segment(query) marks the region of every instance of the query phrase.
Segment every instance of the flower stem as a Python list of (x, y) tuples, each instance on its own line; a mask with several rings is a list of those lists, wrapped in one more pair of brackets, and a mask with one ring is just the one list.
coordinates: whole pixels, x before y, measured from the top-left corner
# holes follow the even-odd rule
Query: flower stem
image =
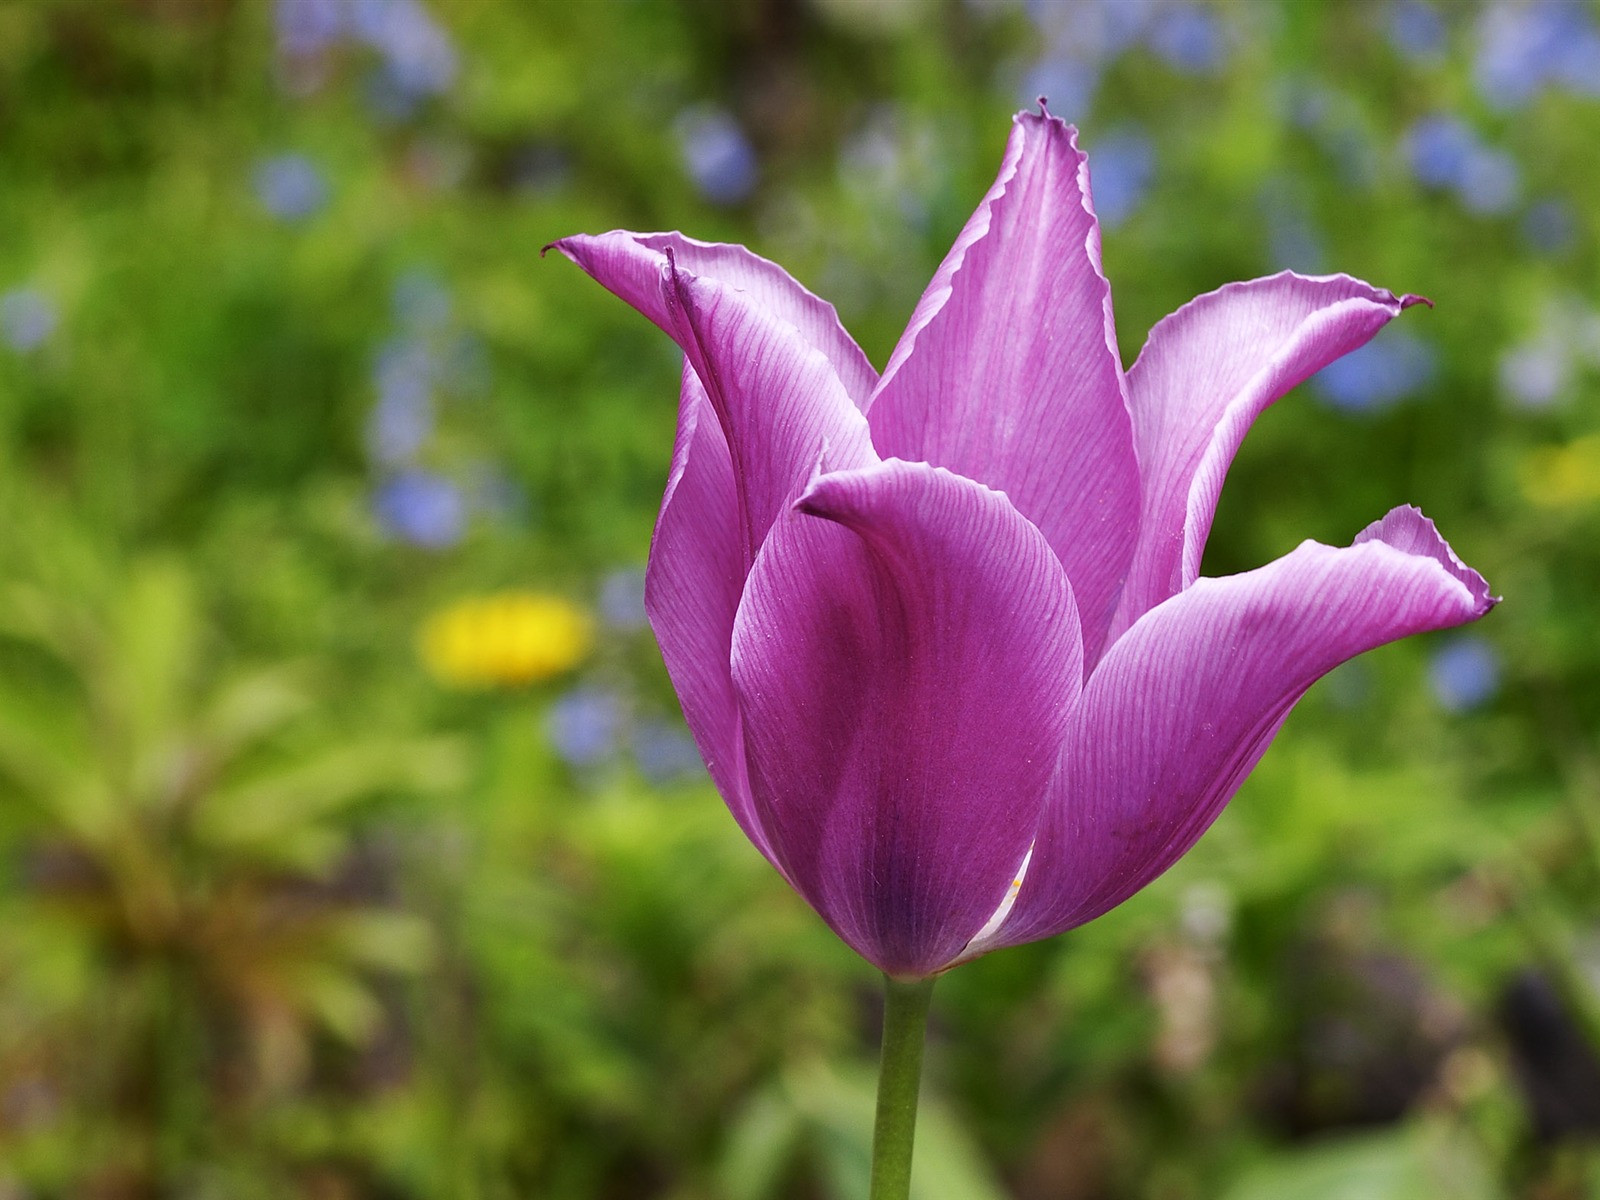
[(873, 1144), (870, 1200), (907, 1200), (910, 1194), (912, 1154), (927, 1017), (934, 977), (901, 982), (885, 975), (885, 1001), (881, 1064)]

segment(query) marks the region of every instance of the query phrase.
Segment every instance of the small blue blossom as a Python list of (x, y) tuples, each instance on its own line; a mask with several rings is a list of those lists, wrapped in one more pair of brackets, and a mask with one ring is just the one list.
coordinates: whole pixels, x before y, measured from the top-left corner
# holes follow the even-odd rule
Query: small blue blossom
[(1548, 409), (1567, 392), (1574, 375), (1573, 355), (1568, 347), (1555, 338), (1542, 337), (1509, 348), (1500, 357), (1497, 373), (1500, 389), (1508, 401), (1516, 407), (1531, 410)]
[(1554, 72), (1556, 81), (1575, 93), (1591, 97), (1600, 96), (1600, 29), (1591, 24), (1580, 30), (1566, 42)]
[(58, 321), (56, 309), (45, 295), (29, 286), (9, 290), (0, 299), (0, 335), (14, 351), (28, 352), (42, 345), (55, 331)]
[(1521, 172), (1515, 160), (1505, 152), (1486, 147), (1478, 147), (1469, 154), (1461, 170), (1461, 177), (1454, 190), (1467, 211), (1486, 216), (1504, 215), (1516, 207), (1522, 195)]
[(1099, 85), (1099, 67), (1070, 52), (1043, 58), (1027, 71), (1017, 91), (1017, 102), (1030, 106), (1043, 97), (1055, 113), (1075, 120), (1088, 113)]
[(735, 205), (747, 199), (754, 191), (758, 177), (758, 163), (755, 152), (737, 121), (725, 110), (709, 105), (698, 105), (682, 111), (674, 125), (683, 161), (689, 176), (703, 195), (715, 205)]
[(1073, 3), (1062, 3), (1058, 0), (1028, 0), (1027, 9), (1053, 51), (1069, 50), (1093, 65), (1108, 62), (1129, 49), (1144, 35), (1161, 0), (1079, 0)]
[(451, 481), (434, 473), (418, 469), (410, 469), (398, 473), (381, 484), (374, 497), (374, 509), (380, 524), (393, 536), (427, 549), (444, 549), (458, 542), (465, 532), (467, 506), (461, 489)]
[(1448, 712), (1461, 713), (1480, 707), (1492, 699), (1499, 690), (1501, 678), (1501, 657), (1489, 642), (1480, 637), (1468, 635), (1454, 638), (1433, 655), (1428, 668), (1429, 683), (1439, 705)]
[(408, 338), (395, 338), (384, 344), (376, 356), (373, 369), (377, 399), (368, 417), (367, 438), (368, 451), (376, 462), (391, 466), (403, 465), (414, 461), (433, 430), (434, 418), (432, 395), (437, 369), (433, 354), (424, 343)]
[(346, 0), (277, 0), (274, 11), (277, 36), (281, 52), (292, 57), (311, 57), (325, 52), (348, 32)]
[(1578, 221), (1572, 205), (1563, 198), (1547, 198), (1530, 205), (1521, 222), (1521, 234), (1530, 247), (1539, 252), (1554, 255), (1562, 255), (1574, 248), (1578, 237)]
[(579, 768), (594, 767), (616, 754), (621, 743), (626, 713), (626, 706), (616, 693), (593, 687), (580, 687), (557, 699), (547, 714), (544, 730), (554, 751), (568, 765)]
[(1228, 55), (1227, 32), (1216, 12), (1198, 4), (1180, 3), (1165, 10), (1156, 18), (1147, 35), (1147, 43), (1156, 54), (1177, 70), (1191, 74), (1212, 74), (1225, 65)]
[(1474, 78), (1480, 93), (1488, 103), (1503, 110), (1524, 107), (1553, 83), (1589, 95), (1600, 94), (1600, 31), (1582, 0), (1498, 0), (1484, 8), (1478, 24), (1478, 49), (1474, 63)]
[(1427, 386), (1436, 372), (1436, 355), (1429, 344), (1400, 329), (1390, 329), (1356, 350), (1332, 362), (1313, 377), (1313, 387), (1333, 407), (1351, 413), (1382, 411)]
[(1440, 58), (1446, 46), (1447, 31), (1442, 15), (1434, 5), (1423, 0), (1399, 0), (1390, 9), (1387, 29), (1390, 42), (1401, 55), (1414, 62), (1430, 62)]
[(1454, 188), (1462, 181), (1467, 162), (1480, 146), (1477, 134), (1463, 121), (1453, 116), (1433, 115), (1417, 120), (1405, 134), (1402, 145), (1410, 168), (1417, 181), (1430, 188)]
[(645, 573), (637, 568), (622, 568), (608, 573), (602, 580), (597, 608), (604, 623), (611, 628), (623, 632), (636, 632), (645, 628), (648, 622), (645, 606)]
[(265, 158), (257, 163), (253, 173), (253, 185), (258, 200), (269, 213), (283, 221), (299, 221), (312, 215), (322, 208), (328, 197), (328, 185), (320, 169), (303, 154), (286, 153)]
[(403, 96), (420, 98), (444, 93), (455, 80), (459, 66), (454, 45), (419, 0), (349, 0), (351, 29), (357, 37), (378, 52), (383, 60), (385, 81)]
[(342, 43), (352, 41), (367, 46), (377, 53), (381, 66), (369, 84), (368, 99), (379, 112), (391, 116), (407, 116), (421, 100), (445, 92), (453, 83), (459, 71), (458, 53), (449, 37), (431, 16), (421, 0), (278, 0), (275, 15), (280, 53), (290, 65), (300, 67), (311, 65)]
[(1316, 273), (1322, 269), (1325, 255), (1317, 232), (1305, 215), (1274, 210), (1268, 217), (1268, 235), (1271, 264), (1274, 270), (1289, 269), (1305, 273)]
[(634, 759), (641, 773), (653, 784), (662, 785), (703, 776), (704, 769), (699, 752), (687, 729), (679, 723), (658, 719), (650, 719), (641, 722), (632, 732), (630, 739)]
[(1114, 134), (1090, 149), (1090, 175), (1095, 208), (1102, 226), (1113, 229), (1132, 216), (1143, 200), (1155, 171), (1155, 150), (1150, 138), (1140, 131), (1131, 129)]

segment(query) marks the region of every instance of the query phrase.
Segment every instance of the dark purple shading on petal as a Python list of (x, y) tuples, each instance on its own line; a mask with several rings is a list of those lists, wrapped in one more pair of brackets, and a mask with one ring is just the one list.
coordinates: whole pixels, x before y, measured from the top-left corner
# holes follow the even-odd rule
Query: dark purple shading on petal
[(1271, 277), (1228, 285), (1194, 300), (1156, 324), (1128, 377), (1133, 425), (1143, 483), (1143, 504), (1138, 547), (1111, 631), (1114, 640), (1143, 614), (1195, 581), (1225, 474), (1247, 430), (1263, 410), (1329, 362), (1363, 345), (1399, 312), (1423, 299), (1396, 295), (1347, 276), (1306, 277), (1285, 271)]
[(685, 363), (677, 436), (665, 495), (654, 534), (646, 573), (645, 606), (686, 720), (713, 779), (742, 830), (770, 861), (773, 857), (750, 798), (741, 721), (730, 669), (731, 636), (745, 575), (732, 468), (725, 439), (699, 379)]
[(1124, 383), (1111, 315), (1110, 289), (1101, 269), (1100, 239), (1089, 191), (1089, 173), (1073, 128), (1057, 118), (1025, 113), (1017, 115), (998, 178), (934, 276), (889, 362), (868, 412), (879, 453), (943, 466), (1006, 493), (1018, 510), (1042, 530), (1070, 577), (1082, 618), (1088, 663), (1096, 658), (1132, 554), (1138, 516), (1139, 483)]
[(792, 883), (849, 945), (890, 974), (919, 977), (947, 965), (995, 910), (1028, 848), (1081, 674), (1081, 640), (1070, 584), (1044, 538), (1000, 493), (925, 464), (892, 460), (866, 469), (818, 476), (792, 513), (776, 523), (749, 577), (733, 632), (733, 678), (744, 715), (750, 779), (761, 826)]
[(1090, 678), (1066, 735), (1063, 757), (1016, 906), (989, 948), (1043, 938), (1091, 920), (1129, 897), (1171, 866), (1208, 828), (1265, 750), (1292, 706), (1316, 679), (1357, 653), (1410, 634), (1458, 625), (1481, 617), (1495, 602), (1481, 576), (1465, 567), (1416, 508), (1402, 508), (1365, 530), (1351, 547), (1336, 549), (1310, 541), (1265, 568), (1223, 579), (1205, 579), (1146, 614), (1110, 648)]
[(831, 462), (844, 469), (876, 462), (864, 417), (847, 392), (829, 356), (809, 342), (789, 319), (799, 302), (766, 308), (767, 290), (744, 288), (694, 275), (686, 266), (640, 242), (633, 234), (570, 237), (553, 244), (604, 285), (653, 320), (679, 343), (704, 387), (726, 437), (738, 498), (745, 566), (752, 562), (771, 524), (804, 487), (825, 446)]

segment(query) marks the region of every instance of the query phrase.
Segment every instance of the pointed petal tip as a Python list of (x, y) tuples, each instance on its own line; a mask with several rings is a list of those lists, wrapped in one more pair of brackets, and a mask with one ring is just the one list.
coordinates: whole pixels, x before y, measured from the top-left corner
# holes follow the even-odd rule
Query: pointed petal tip
[(1431, 309), (1435, 307), (1433, 302), (1430, 298), (1417, 294), (1406, 293), (1399, 297), (1399, 306), (1403, 310), (1419, 304)]
[(1376, 540), (1408, 554), (1432, 558), (1467, 589), (1472, 599), (1472, 619), (1483, 616), (1501, 602), (1501, 597), (1493, 595), (1486, 580), (1480, 573), (1463, 562), (1439, 532), (1434, 522), (1414, 505), (1407, 504), (1397, 507), (1362, 531), (1354, 540), (1354, 545)]

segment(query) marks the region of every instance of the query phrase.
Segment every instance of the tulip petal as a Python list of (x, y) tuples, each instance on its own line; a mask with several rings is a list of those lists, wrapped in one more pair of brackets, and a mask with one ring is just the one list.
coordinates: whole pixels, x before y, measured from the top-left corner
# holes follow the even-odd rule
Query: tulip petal
[(893, 976), (922, 976), (945, 966), (994, 912), (1028, 849), (1081, 675), (1081, 640), (1070, 583), (1044, 538), (1001, 494), (938, 468), (892, 460), (866, 469), (818, 475), (792, 512), (776, 524), (750, 575), (733, 630), (733, 679), (742, 707), (751, 784), (761, 825), (790, 880), (848, 944)]
[(697, 376), (686, 362), (676, 440), (665, 495), (652, 542), (646, 575), (645, 601), (647, 612), (686, 720), (711, 776), (741, 829), (770, 861), (773, 857), (753, 808), (745, 765), (742, 726), (730, 668), (732, 629), (745, 579), (731, 459), (714, 412)]
[(1110, 648), (1091, 676), (1065, 737), (1063, 754), (1026, 877), (1012, 914), (989, 946), (970, 948), (967, 955), (1052, 935), (1092, 919), (1125, 900), (1176, 862), (1211, 824), (1265, 750), (1294, 703), (1318, 677), (1360, 652), (1409, 634), (1457, 625), (1480, 617), (1496, 603), (1482, 577), (1459, 561), (1428, 520), (1414, 508), (1400, 508), (1366, 530), (1351, 547), (1338, 549), (1310, 542), (1264, 568), (1228, 578), (1204, 580), (1146, 614)]
[[(843, 469), (876, 462), (866, 423), (828, 353), (811, 342), (793, 320), (803, 320), (814, 334), (823, 323), (817, 309), (774, 280), (757, 258), (734, 247), (711, 247), (672, 235), (638, 235), (616, 232), (595, 237), (576, 236), (552, 244), (609, 289), (637, 308), (678, 342), (700, 379), (718, 416), (733, 464), (746, 566), (752, 562), (774, 519), (786, 510), (807, 482), (824, 446), (832, 463)], [(697, 275), (686, 266), (689, 260), (725, 270), (733, 263), (742, 269), (733, 283)], [(678, 260), (678, 249), (688, 249), (685, 261)]]
[(851, 399), (864, 411), (879, 376), (868, 359), (840, 322), (833, 305), (811, 293), (780, 266), (749, 251), (743, 245), (704, 242), (678, 233), (637, 233), (614, 231), (597, 236), (577, 235), (552, 244), (625, 301), (666, 329), (666, 317), (656, 282), (665, 253), (670, 248), (680, 269), (743, 293), (753, 307), (795, 327), (805, 342), (826, 356)]
[(1363, 345), (1402, 310), (1425, 300), (1413, 295), (1398, 296), (1344, 275), (1311, 278), (1285, 272), (1266, 278), (1228, 285), (1195, 299), (1155, 325), (1128, 377), (1134, 431), (1143, 481), (1143, 510), (1138, 546), (1111, 631), (1113, 640), (1148, 610), (1195, 582), (1224, 477), (1246, 432), (1262, 411), (1329, 362)]
[(999, 176), (933, 278), (885, 370), (868, 412), (879, 453), (941, 465), (1000, 490), (1043, 532), (1072, 580), (1090, 660), (1096, 657), (1132, 554), (1138, 519), (1139, 481), (1132, 434), (1085, 158), (1076, 145), (1076, 130), (1057, 118), (1026, 113), (1017, 115)]

